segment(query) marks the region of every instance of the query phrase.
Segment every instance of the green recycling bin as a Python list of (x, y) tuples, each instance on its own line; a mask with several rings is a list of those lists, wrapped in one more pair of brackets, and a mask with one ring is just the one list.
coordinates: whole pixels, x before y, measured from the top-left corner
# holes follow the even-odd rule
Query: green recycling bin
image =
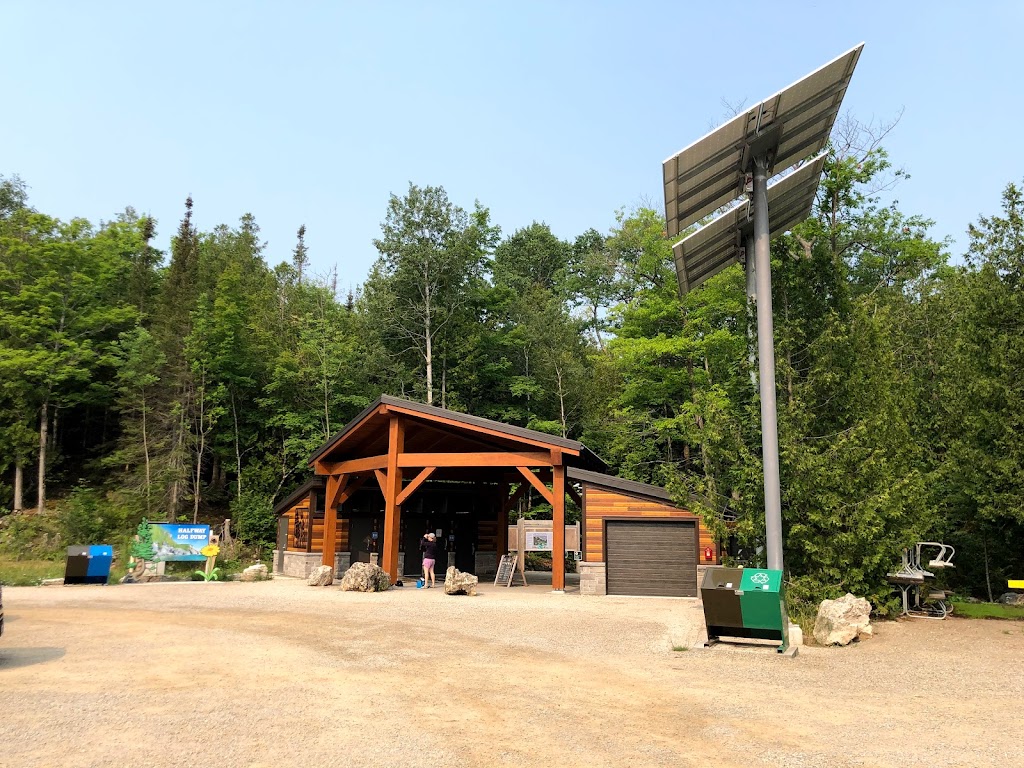
[(701, 586), (701, 593), (708, 635), (708, 645), (712, 645), (724, 637), (778, 640), (780, 654), (789, 648), (789, 624), (785, 601), (785, 591), (781, 571), (768, 569), (708, 567)]

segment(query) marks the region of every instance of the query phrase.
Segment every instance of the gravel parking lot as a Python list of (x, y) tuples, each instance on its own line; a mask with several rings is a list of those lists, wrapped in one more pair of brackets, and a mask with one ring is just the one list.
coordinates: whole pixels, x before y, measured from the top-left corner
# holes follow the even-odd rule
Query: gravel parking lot
[(1015, 720), (1024, 697), (1024, 623), (958, 620), (881, 623), (870, 641), (844, 649), (806, 648), (793, 660), (762, 649), (702, 648), (702, 612), (697, 601), (641, 598), (596, 598), (552, 594), (543, 587), (504, 589), (485, 586), (477, 598), (445, 596), (442, 590), (397, 589), (383, 594), (353, 594), (286, 579), (254, 584), (169, 583), (133, 586), (5, 588), (6, 632), (0, 642), (0, 766), (193, 766), (509, 766), (1007, 766), (1024, 764), (1024, 746)]

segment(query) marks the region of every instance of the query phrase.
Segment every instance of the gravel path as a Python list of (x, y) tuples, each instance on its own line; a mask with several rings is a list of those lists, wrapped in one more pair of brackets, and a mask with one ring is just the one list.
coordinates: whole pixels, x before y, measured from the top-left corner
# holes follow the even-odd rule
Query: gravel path
[(1020, 735), (1008, 726), (1024, 698), (1024, 623), (967, 621), (883, 623), (875, 639), (843, 650), (807, 648), (794, 660), (767, 651), (727, 648), (702, 649), (702, 611), (697, 601), (553, 595), (544, 588), (484, 588), (477, 598), (445, 596), (441, 590), (400, 589), (373, 596), (306, 587), (301, 581), (279, 580), (256, 584), (162, 584), (116, 587), (6, 588), (7, 631), (0, 641), (0, 766), (272, 766), (395, 765), (399, 766), (658, 765), (685, 766), (1024, 766)]

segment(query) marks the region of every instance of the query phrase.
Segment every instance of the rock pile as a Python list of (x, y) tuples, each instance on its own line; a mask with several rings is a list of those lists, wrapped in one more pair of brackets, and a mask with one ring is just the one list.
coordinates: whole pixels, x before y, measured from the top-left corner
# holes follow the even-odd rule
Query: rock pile
[(340, 586), (343, 591), (377, 592), (389, 589), (391, 585), (389, 576), (383, 569), (378, 566), (367, 563), (354, 563), (343, 575)]
[(839, 645), (844, 646), (855, 640), (870, 638), (873, 632), (870, 622), (871, 605), (867, 600), (848, 593), (838, 600), (822, 600), (813, 631), (814, 639), (821, 645)]
[(475, 596), (477, 593), (478, 577), (474, 575), (462, 572), (452, 566), (447, 569), (444, 584), (444, 588), (445, 594), (451, 595), (464, 594)]

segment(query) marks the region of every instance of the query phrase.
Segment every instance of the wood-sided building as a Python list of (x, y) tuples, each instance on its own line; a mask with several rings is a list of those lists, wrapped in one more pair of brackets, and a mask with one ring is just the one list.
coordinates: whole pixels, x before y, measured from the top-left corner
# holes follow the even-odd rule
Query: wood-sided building
[(676, 505), (667, 491), (660, 487), (572, 467), (568, 472), (569, 480), (581, 486), (583, 555), (581, 567), (581, 591), (588, 594), (645, 595), (696, 597), (700, 575), (706, 566), (720, 564), (721, 551), (697, 515)]
[[(275, 506), (279, 521), (274, 563), (276, 573), (304, 577), (319, 564), (333, 565), (338, 574), (357, 561), (377, 562), (394, 580), (420, 571), (419, 539), (428, 531), (438, 532), (442, 550), (439, 572), (451, 561), (460, 570), (480, 574), (493, 573), (501, 555), (507, 551), (507, 530), (509, 513), (525, 495), (551, 504), (555, 551), (565, 550), (565, 509), (567, 496), (595, 517), (583, 520), (584, 563), (610, 562), (612, 593), (625, 595), (638, 582), (618, 576), (648, 542), (654, 562), (669, 565), (672, 575), (654, 579), (655, 587), (635, 587), (635, 594), (677, 594), (678, 562), (693, 564), (692, 579), (696, 584), (697, 545), (679, 533), (686, 524), (699, 537), (697, 518), (673, 506), (664, 490), (638, 483), (617, 490), (623, 499), (613, 500), (614, 489), (598, 482), (631, 483), (604, 475), (607, 465), (580, 442), (395, 397), (382, 396), (309, 457), (316, 476)], [(638, 541), (639, 529), (624, 524), (636, 518), (655, 520), (660, 517), (673, 522), (663, 530), (667, 543), (656, 536)], [(564, 589), (564, 559), (553, 557), (552, 589)], [(686, 552), (671, 556), (681, 546)]]

